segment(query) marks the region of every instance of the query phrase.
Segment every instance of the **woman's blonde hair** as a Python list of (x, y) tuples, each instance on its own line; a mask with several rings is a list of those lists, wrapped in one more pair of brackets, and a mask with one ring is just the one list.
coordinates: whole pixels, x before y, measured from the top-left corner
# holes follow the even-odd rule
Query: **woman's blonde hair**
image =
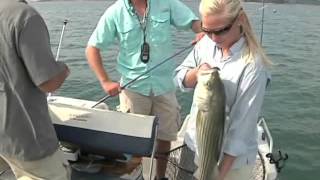
[(246, 50), (244, 54), (242, 54), (242, 59), (244, 59), (246, 63), (250, 63), (254, 61), (255, 57), (257, 55), (261, 56), (262, 60), (263, 63), (267, 65), (271, 65), (272, 63), (266, 55), (263, 49), (260, 44), (257, 40), (254, 33), (249, 21), (249, 20), (245, 12), (242, 7), (240, 0), (201, 0), (199, 8), (200, 14), (203, 16), (214, 15), (222, 13), (224, 13), (229, 20), (230, 18), (230, 21), (235, 18), (242, 13), (244, 18), (243, 24), (241, 24), (243, 35), (245, 39), (247, 46)]

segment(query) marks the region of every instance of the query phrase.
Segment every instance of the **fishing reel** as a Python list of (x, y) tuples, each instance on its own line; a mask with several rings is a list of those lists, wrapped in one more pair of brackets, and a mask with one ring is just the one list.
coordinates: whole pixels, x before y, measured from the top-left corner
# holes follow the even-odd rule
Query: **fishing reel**
[(270, 164), (275, 164), (276, 168), (278, 173), (280, 173), (280, 172), (285, 165), (285, 161), (289, 158), (288, 157), (287, 153), (284, 153), (284, 156), (280, 150), (278, 150), (278, 154), (270, 153), (266, 154), (266, 156), (269, 160)]

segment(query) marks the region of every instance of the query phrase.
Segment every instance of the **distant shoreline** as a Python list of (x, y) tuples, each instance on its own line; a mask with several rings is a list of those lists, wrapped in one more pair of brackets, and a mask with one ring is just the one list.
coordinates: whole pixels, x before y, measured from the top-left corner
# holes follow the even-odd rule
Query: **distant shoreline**
[[(320, 0), (265, 0), (265, 3), (270, 3), (287, 4), (303, 4), (316, 5), (320, 5)], [(107, 1), (105, 0), (26, 0), (29, 2), (41, 2), (58, 1)], [(262, 0), (242, 0), (245, 2), (253, 2), (262, 3)], [(180, 1), (184, 1), (186, 0), (182, 0)]]
[[(305, 4), (316, 5), (320, 5), (320, 0), (265, 0), (265, 3), (271, 3), (286, 4)], [(262, 3), (262, 0), (242, 0), (245, 2), (253, 2)]]

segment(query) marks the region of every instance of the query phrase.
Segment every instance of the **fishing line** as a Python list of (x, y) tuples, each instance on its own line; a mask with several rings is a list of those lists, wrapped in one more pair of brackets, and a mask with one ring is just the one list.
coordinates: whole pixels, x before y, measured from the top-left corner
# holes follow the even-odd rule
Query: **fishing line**
[(265, 0), (262, 0), (262, 12), (261, 21), (261, 25), (260, 40), (260, 44), (262, 45), (263, 38), (264, 24), (264, 16), (265, 12), (264, 14), (265, 4)]
[[(120, 90), (122, 90), (126, 88), (127, 87), (132, 84), (140, 78), (165, 63), (184, 52), (185, 51), (189, 49), (195, 45), (193, 44), (191, 44), (185, 47), (181, 50), (177, 52), (169, 57), (165, 59), (151, 68), (146, 71), (124, 85), (125, 86), (120, 87)], [(95, 107), (109, 98), (113, 96), (110, 95), (107, 95), (105, 96), (99, 100), (99, 101), (95, 104), (90, 108), (94, 108)]]

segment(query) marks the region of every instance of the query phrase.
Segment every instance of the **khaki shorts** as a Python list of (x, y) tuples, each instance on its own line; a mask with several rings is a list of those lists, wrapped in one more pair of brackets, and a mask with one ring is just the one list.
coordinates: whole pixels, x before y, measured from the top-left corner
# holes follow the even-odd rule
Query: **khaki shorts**
[(49, 156), (39, 160), (31, 161), (19, 161), (5, 157), (1, 156), (9, 165), (18, 180), (69, 180), (70, 178), (70, 172), (64, 164), (63, 156), (62, 152), (59, 150), (53, 154)]
[(152, 115), (159, 117), (158, 139), (166, 141), (171, 141), (176, 140), (177, 136), (177, 132), (179, 131), (181, 125), (180, 112), (180, 107), (177, 101), (176, 97), (175, 92), (166, 93), (166, 94), (158, 96), (152, 96), (154, 95), (147, 96), (127, 90), (123, 90), (120, 95), (120, 110), (126, 112), (137, 113), (135, 114)]

